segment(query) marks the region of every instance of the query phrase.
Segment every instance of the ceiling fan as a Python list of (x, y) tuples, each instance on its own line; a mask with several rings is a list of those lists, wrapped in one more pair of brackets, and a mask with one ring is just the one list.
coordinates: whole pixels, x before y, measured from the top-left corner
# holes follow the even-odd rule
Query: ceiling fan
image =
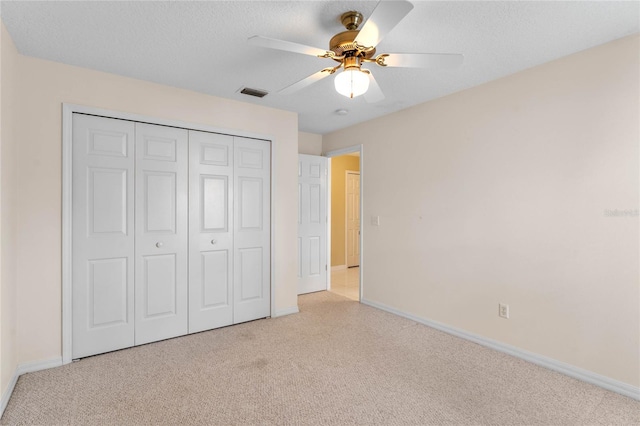
[(338, 62), (337, 66), (325, 68), (295, 83), (280, 90), (279, 93), (288, 94), (295, 92), (339, 71), (334, 80), (336, 91), (345, 96), (352, 98), (362, 95), (368, 102), (373, 103), (383, 100), (384, 96), (371, 71), (361, 67), (366, 63), (376, 64), (381, 67), (440, 68), (453, 68), (462, 64), (463, 56), (459, 54), (407, 53), (385, 53), (376, 55), (376, 47), (385, 36), (414, 8), (410, 1), (379, 1), (363, 28), (358, 29), (363, 20), (363, 15), (355, 10), (342, 14), (341, 21), (347, 30), (337, 34), (330, 39), (329, 51), (292, 42), (260, 36), (249, 37), (248, 41), (251, 45), (287, 51), (331, 59)]

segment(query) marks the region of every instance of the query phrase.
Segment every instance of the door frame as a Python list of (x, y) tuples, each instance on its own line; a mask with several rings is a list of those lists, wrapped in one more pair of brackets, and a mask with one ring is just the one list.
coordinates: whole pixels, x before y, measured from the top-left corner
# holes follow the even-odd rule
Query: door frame
[(270, 317), (276, 313), (275, 302), (275, 231), (274, 227), (275, 207), (273, 196), (276, 186), (275, 161), (277, 146), (276, 139), (271, 135), (267, 135), (182, 121), (148, 116), (62, 102), (62, 236), (62, 343), (62, 365), (72, 362), (72, 219), (72, 121), (74, 113), (78, 113), (179, 128), (185, 129), (224, 134), (235, 136), (270, 141), (270, 162), (271, 166), (270, 175), (271, 206), (270, 213), (270, 262), (271, 266), (270, 287)]
[[(362, 226), (363, 221), (364, 203), (363, 195), (364, 183), (363, 179), (364, 175), (364, 154), (363, 145), (359, 144), (344, 148), (325, 152), (323, 156), (330, 158), (358, 152), (359, 154), (360, 191), (359, 195), (360, 199), (360, 217), (361, 223), (359, 244), (360, 242), (359, 279), (359, 302), (361, 303), (363, 299), (364, 283), (364, 248), (363, 246), (364, 230)], [(331, 263), (331, 214), (331, 180), (329, 177), (327, 186), (328, 188), (328, 215), (327, 238), (327, 254), (328, 262)], [(327, 289), (331, 289), (330, 273), (328, 273), (328, 284)], [(328, 168), (328, 175), (331, 176), (331, 161), (329, 161)]]
[[(347, 195), (348, 187), (348, 174), (358, 174), (359, 178), (360, 185), (361, 183), (360, 171), (350, 170), (345, 170), (345, 219), (344, 217), (345, 223), (345, 265), (347, 269), (349, 268), (348, 259), (348, 239), (347, 235), (348, 225), (348, 211), (347, 207), (348, 203), (348, 193)], [(360, 216), (360, 221), (359, 232), (361, 235), (362, 221), (362, 216)]]

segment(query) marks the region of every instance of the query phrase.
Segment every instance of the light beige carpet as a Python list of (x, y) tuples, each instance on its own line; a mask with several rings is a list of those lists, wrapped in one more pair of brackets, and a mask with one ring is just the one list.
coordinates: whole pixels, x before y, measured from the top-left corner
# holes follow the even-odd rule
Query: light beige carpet
[(24, 375), (19, 380), (2, 420), (2, 424), (172, 424), (239, 424), (314, 424), (335, 425), (358, 424), (403, 425), (479, 424), (528, 425), (613, 424), (640, 424), (640, 402), (579, 381), (327, 292), (299, 297), (300, 314), (257, 321), (89, 358), (61, 367)]

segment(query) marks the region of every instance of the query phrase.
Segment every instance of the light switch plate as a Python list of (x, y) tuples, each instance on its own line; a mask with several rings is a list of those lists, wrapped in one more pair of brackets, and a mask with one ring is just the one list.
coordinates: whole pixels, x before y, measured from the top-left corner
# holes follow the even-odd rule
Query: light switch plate
[(509, 305), (505, 304), (499, 303), (499, 311), (498, 313), (501, 318), (509, 319)]
[(380, 224), (380, 217), (378, 216), (372, 216), (371, 219), (371, 225), (375, 226), (379, 226)]

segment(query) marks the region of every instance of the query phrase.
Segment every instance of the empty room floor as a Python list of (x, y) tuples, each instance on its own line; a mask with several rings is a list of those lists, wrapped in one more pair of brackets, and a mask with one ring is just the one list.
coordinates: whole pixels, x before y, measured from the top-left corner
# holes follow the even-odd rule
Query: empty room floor
[(640, 403), (631, 399), (444, 333), (329, 292), (318, 292), (299, 297), (300, 314), (251, 322), (87, 358), (64, 366), (21, 376), (0, 424), (119, 424), (218, 424), (222, 425), (279, 424), (315, 424), (332, 425), (365, 424), (398, 425), (486, 424), (531, 425), (637, 424)]
[(345, 269), (331, 271), (331, 292), (341, 295), (355, 301), (359, 301), (359, 276), (360, 272), (359, 267), (353, 267)]

